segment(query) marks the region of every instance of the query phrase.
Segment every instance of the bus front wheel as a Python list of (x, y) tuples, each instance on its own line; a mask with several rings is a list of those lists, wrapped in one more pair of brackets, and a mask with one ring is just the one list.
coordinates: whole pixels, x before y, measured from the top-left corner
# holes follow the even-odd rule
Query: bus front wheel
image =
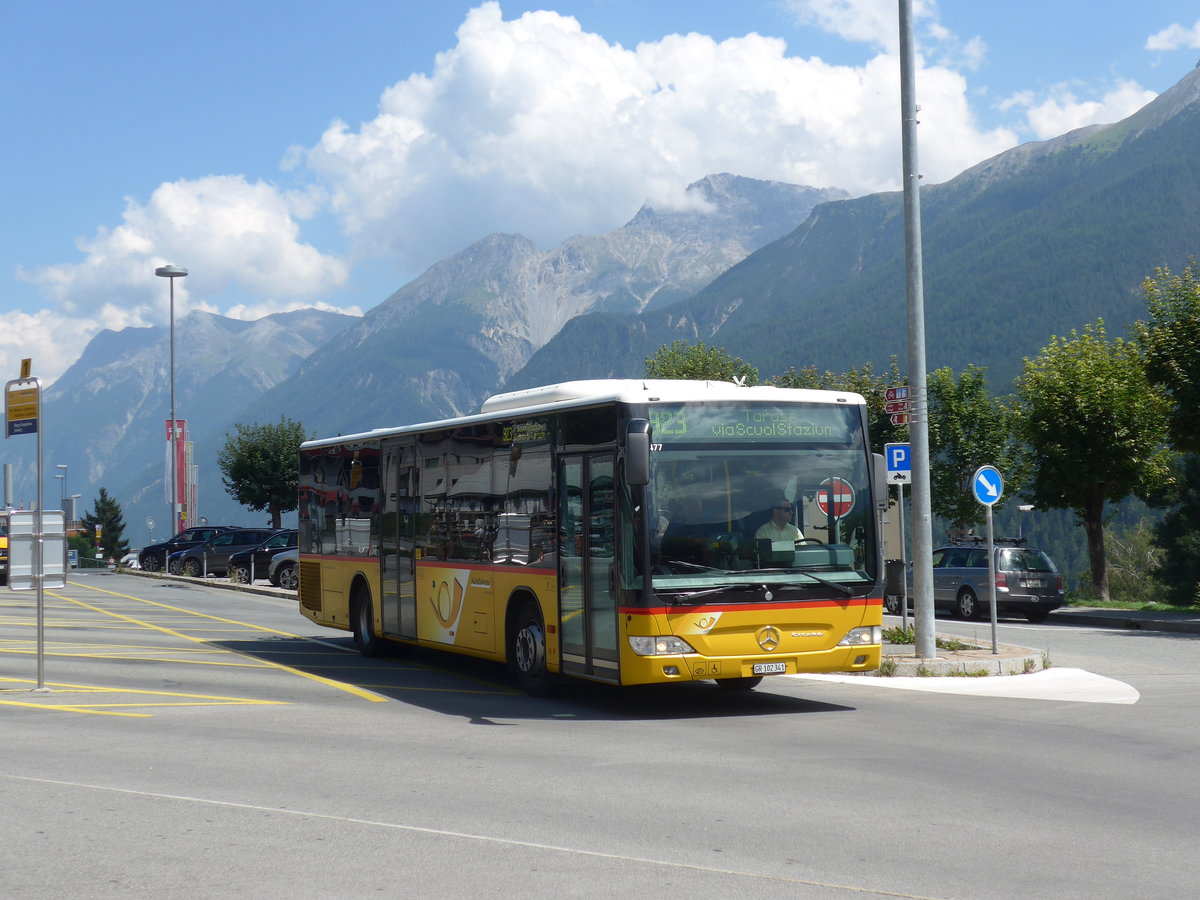
[(364, 587), (360, 586), (353, 592), (353, 601), (351, 614), (352, 619), (354, 643), (362, 655), (369, 657), (377, 656), (383, 651), (384, 642), (373, 633), (373, 609), (369, 590)]
[(530, 695), (541, 697), (548, 696), (551, 688), (551, 676), (547, 667), (544, 628), (538, 607), (533, 601), (527, 601), (520, 606), (512, 633), (510, 658), (519, 686)]

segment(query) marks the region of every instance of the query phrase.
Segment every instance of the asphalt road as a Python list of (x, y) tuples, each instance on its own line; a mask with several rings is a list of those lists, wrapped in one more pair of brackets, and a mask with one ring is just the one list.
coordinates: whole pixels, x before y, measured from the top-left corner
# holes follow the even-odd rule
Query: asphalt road
[[(618, 690), (577, 683), (549, 701), (524, 697), (491, 664), (419, 650), (369, 661), (349, 651), (349, 636), (311, 626), (291, 601), (118, 575), (77, 576), (45, 599), (45, 693), (37, 693), (34, 595), (0, 591), (0, 897), (601, 897), (693, 893), (711, 898), (790, 897), (1118, 898), (1197, 895), (1200, 885), (1192, 860), (1199, 784), (1193, 773), (1200, 717), (1200, 672), (1195, 664), (1198, 636), (1005, 623), (1001, 641), (1046, 649), (1054, 665), (1048, 672), (1002, 679), (911, 679), (944, 685), (935, 691), (878, 679), (769, 678), (757, 692), (738, 696), (704, 685)], [(1043, 685), (1033, 696), (985, 694), (988, 683)]]

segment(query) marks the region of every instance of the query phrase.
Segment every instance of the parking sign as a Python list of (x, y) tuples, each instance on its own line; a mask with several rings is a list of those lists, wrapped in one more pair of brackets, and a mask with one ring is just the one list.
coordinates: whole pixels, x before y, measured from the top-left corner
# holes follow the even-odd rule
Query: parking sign
[(911, 483), (911, 459), (909, 443), (890, 443), (885, 445), (885, 457), (887, 465), (887, 483), (892, 484), (906, 484)]

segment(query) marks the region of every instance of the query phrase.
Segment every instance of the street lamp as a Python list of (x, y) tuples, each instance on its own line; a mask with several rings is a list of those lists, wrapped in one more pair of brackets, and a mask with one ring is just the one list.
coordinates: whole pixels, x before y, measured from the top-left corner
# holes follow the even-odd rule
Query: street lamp
[[(1031, 504), (1023, 504), (1018, 506), (1019, 513), (1022, 514), (1030, 512), (1034, 510), (1035, 506)], [(1022, 526), (1023, 520), (1023, 515), (1018, 515), (1018, 540), (1022, 539), (1023, 535), (1023, 530)]]
[(181, 530), (178, 490), (177, 451), (176, 441), (177, 437), (175, 403), (175, 357), (174, 280), (179, 277), (184, 277), (189, 274), (185, 268), (172, 265), (165, 265), (155, 269), (156, 276), (168, 278), (170, 286), (170, 358), (169, 369), (170, 391), (169, 429), (170, 439), (171, 480), (170, 491), (173, 529), (172, 534)]

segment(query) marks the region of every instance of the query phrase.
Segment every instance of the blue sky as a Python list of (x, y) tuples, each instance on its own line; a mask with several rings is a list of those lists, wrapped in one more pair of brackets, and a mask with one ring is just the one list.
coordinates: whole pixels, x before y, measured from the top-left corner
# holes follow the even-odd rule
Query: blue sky
[[(179, 312), (193, 307), (247, 318), (304, 304), (364, 312), (437, 260), (494, 231), (523, 233), (548, 249), (572, 234), (605, 232), (626, 222), (644, 201), (677, 206), (688, 183), (718, 171), (866, 193), (897, 188), (900, 172), (895, 0), (565, 0), (559, 3), (349, 0), (339, 4), (311, 0), (31, 2), (0, 0), (0, 110), (5, 124), (0, 201), (0, 370), (15, 378), (19, 358), (33, 356), (36, 374), (52, 381), (100, 329), (162, 323), (167, 316), (166, 285), (152, 270), (169, 261), (192, 273), (177, 285)], [(920, 158), (927, 183), (935, 183), (1016, 144), (1124, 117), (1182, 78), (1200, 58), (1200, 11), (1191, 3), (1162, 0), (1106, 5), (1077, 1), (914, 0), (919, 52)]]

